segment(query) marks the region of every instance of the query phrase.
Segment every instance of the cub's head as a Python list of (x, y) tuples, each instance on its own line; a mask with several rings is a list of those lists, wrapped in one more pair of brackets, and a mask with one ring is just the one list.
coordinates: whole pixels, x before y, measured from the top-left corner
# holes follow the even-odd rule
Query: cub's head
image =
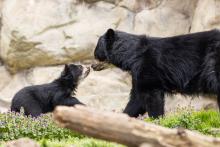
[(90, 68), (82, 65), (68, 64), (70, 65), (65, 64), (65, 66), (61, 74), (61, 79), (65, 79), (72, 83), (77, 85), (79, 81), (80, 81), (86, 78), (90, 72)]

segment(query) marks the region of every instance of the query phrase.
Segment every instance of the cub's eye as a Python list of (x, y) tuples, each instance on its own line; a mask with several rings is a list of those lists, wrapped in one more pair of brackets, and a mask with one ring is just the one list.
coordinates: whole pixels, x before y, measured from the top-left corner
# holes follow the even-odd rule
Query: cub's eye
[(83, 66), (82, 65), (78, 65), (78, 68), (81, 70), (83, 70)]

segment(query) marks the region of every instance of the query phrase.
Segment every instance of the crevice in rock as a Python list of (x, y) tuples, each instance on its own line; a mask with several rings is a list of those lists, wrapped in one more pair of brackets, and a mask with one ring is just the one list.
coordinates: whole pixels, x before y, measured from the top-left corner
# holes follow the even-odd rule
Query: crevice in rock
[(155, 5), (154, 5), (150, 7), (149, 6), (147, 10), (151, 10), (159, 7), (165, 0), (157, 0)]
[[(134, 30), (135, 26), (136, 15), (140, 12), (144, 10), (150, 10), (155, 9), (162, 5), (162, 3), (163, 3), (167, 0), (157, 0), (154, 5), (153, 3), (152, 6), (146, 7), (142, 9), (133, 10), (130, 8), (126, 6), (122, 5), (121, 6), (119, 5), (117, 6), (127, 10), (128, 11), (133, 14), (132, 26), (132, 30)], [(145, 1), (146, 4), (147, 2), (150, 6), (151, 1)]]
[(195, 7), (192, 13), (190, 23), (189, 22), (190, 25), (189, 26), (188, 33), (191, 33), (192, 25), (194, 18), (196, 10), (198, 6), (198, 4), (200, 0), (197, 0), (195, 6)]
[[(151, 10), (156, 8), (160, 6), (165, 0), (158, 0), (154, 3), (156, 4), (151, 4), (151, 1), (144, 1), (144, 5), (146, 5), (146, 6), (143, 7), (145, 8), (140, 8), (139, 7), (139, 6), (136, 6), (136, 5), (140, 4), (139, 5), (143, 5), (143, 3), (139, 4), (138, 1), (136, 1), (135, 5), (135, 7), (137, 7), (139, 8), (137, 8), (133, 8), (136, 10), (132, 10), (131, 8), (127, 8), (129, 7), (122, 5), (118, 7), (120, 7), (125, 9), (133, 13), (138, 13), (142, 11), (143, 10)], [(146, 4), (147, 2), (147, 5)]]
[(112, 4), (116, 5), (123, 0), (78, 0), (81, 1), (88, 3), (91, 3), (89, 4), (94, 3), (101, 1)]
[(64, 31), (63, 30), (63, 35), (65, 39), (66, 40), (74, 38), (73, 37), (69, 35)]
[(137, 13), (133, 10), (132, 10), (129, 8), (125, 6), (118, 6), (125, 9), (130, 12), (135, 13)]
[(136, 15), (138, 14), (134, 13), (133, 15), (132, 26), (132, 30), (136, 29), (135, 28)]
[(61, 28), (66, 26), (71, 25), (74, 23), (76, 23), (76, 22), (75, 18), (74, 20), (72, 20), (68, 22), (61, 24), (49, 26), (45, 28), (41, 31), (37, 33), (36, 34), (36, 35), (40, 35), (50, 30), (55, 29)]
[[(188, 29), (188, 33), (192, 32), (191, 31), (191, 24), (190, 24)], [(191, 21), (191, 23), (192, 23), (192, 22)]]
[(97, 3), (103, 1), (101, 2), (105, 2), (105, 3), (114, 5), (116, 8), (118, 5), (122, 0), (76, 0), (75, 4), (80, 4), (84, 3), (89, 6), (87, 7), (90, 8)]
[(115, 27), (113, 28), (117, 29), (119, 26), (121, 22), (121, 18), (119, 18), (118, 21), (117, 20), (114, 24)]
[(3, 66), (3, 61), (1, 57), (0, 58), (0, 66)]

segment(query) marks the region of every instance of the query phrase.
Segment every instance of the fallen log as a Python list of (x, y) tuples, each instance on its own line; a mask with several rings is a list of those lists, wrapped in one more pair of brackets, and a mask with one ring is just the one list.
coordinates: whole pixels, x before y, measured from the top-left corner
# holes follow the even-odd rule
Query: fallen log
[(61, 126), (84, 134), (93, 137), (123, 144), (129, 146), (133, 146), (135, 147), (140, 146), (163, 147), (220, 147), (220, 139), (212, 137), (205, 136), (198, 133), (183, 129), (171, 129), (155, 125), (150, 123), (146, 123), (140, 120), (134, 119), (136, 118), (131, 118), (126, 115), (112, 112), (105, 112), (91, 108), (86, 107), (78, 105), (74, 107), (69, 107), (61, 106), (57, 107), (54, 112), (54, 118), (57, 124)]

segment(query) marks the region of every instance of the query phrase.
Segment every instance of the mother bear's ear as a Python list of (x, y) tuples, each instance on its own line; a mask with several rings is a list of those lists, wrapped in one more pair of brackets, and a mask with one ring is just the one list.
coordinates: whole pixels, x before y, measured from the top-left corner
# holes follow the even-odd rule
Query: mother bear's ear
[(110, 41), (113, 41), (115, 37), (115, 33), (113, 29), (112, 30), (111, 28), (107, 30), (106, 35), (106, 39)]
[[(106, 47), (107, 51), (112, 49), (113, 44), (115, 40), (115, 35), (116, 35), (114, 30), (110, 28), (111, 29), (108, 29), (105, 35)], [(107, 53), (104, 54), (109, 55)]]

